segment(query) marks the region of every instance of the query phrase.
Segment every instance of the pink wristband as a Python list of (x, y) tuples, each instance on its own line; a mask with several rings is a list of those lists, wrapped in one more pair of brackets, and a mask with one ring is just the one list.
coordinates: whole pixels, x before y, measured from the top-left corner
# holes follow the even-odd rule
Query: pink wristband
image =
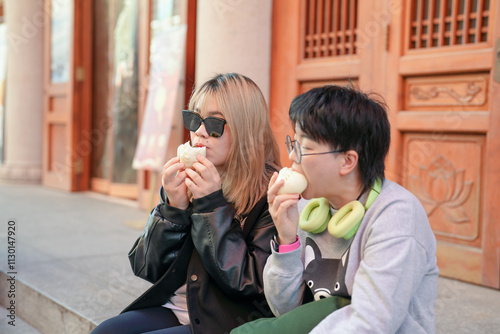
[(279, 245), (279, 253), (284, 253), (292, 251), (298, 249), (300, 245), (300, 242), (298, 237), (297, 235), (295, 242), (291, 244), (285, 245)]

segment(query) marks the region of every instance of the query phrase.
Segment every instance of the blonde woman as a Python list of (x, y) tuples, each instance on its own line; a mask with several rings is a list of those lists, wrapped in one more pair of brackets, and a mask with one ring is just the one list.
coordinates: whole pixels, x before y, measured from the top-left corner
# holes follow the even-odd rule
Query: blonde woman
[(263, 293), (263, 267), (271, 252), (270, 241), (276, 231), (268, 210), (266, 197), (267, 187), (274, 172), (280, 168), (278, 147), (271, 130), (267, 106), (260, 90), (252, 80), (240, 74), (231, 73), (218, 75), (205, 83), (193, 93), (188, 110), (183, 111), (184, 125), (190, 132), (191, 145), (206, 148), (206, 157), (199, 155), (191, 168), (185, 168), (178, 157), (172, 158), (165, 164), (162, 174), (161, 200), (151, 213), (144, 232), (132, 247), (129, 257), (135, 275), (150, 281), (154, 285), (123, 311), (121, 315), (108, 320), (96, 328), (93, 333), (224, 333), (246, 322), (262, 317), (272, 316)]

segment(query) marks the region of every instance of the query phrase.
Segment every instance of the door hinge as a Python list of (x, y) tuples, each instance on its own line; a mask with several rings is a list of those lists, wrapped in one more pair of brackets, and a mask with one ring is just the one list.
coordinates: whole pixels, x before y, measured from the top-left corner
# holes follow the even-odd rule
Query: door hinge
[(389, 47), (390, 43), (389, 44), (390, 30), (390, 26), (388, 23), (385, 27), (385, 50), (388, 51), (389, 51)]
[(84, 170), (83, 158), (77, 158), (74, 165), (74, 169), (75, 175), (82, 175)]
[(75, 69), (75, 81), (78, 82), (83, 82), (85, 79), (85, 68), (82, 66), (76, 66)]

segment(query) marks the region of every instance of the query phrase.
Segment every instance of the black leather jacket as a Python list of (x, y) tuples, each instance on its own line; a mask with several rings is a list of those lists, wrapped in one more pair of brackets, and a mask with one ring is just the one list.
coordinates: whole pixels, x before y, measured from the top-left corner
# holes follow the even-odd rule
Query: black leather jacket
[(134, 274), (151, 282), (153, 286), (123, 311), (163, 305), (178, 288), (187, 283), (187, 304), (193, 333), (227, 333), (232, 329), (246, 322), (262, 317), (272, 317), (263, 293), (263, 270), (267, 257), (271, 254), (270, 241), (276, 231), (268, 210), (265, 195), (248, 215), (242, 219), (236, 216), (233, 206), (226, 202), (220, 190), (203, 198), (195, 200), (185, 211), (169, 206), (161, 189), (160, 203), (151, 213), (144, 232), (135, 243), (129, 255)]

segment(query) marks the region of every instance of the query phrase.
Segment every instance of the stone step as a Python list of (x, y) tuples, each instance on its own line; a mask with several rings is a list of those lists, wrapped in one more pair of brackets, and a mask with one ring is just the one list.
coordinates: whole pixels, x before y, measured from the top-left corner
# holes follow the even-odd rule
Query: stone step
[[(43, 334), (87, 334), (99, 323), (118, 314), (131, 302), (145, 291), (151, 284), (133, 275), (126, 255), (143, 228), (140, 223), (134, 226), (133, 222), (145, 222), (148, 213), (122, 201), (109, 201), (106, 197), (88, 193), (69, 193), (37, 186), (0, 184), (0, 293), (0, 307), (7, 308), (10, 302), (7, 292), (10, 285), (7, 272), (16, 271), (15, 292), (16, 317), (22, 319)], [(15, 221), (15, 258), (14, 269), (9, 269), (7, 242), (7, 225), (8, 221)]]
[[(65, 305), (43, 292), (19, 279), (15, 279), (15, 298), (2, 302), (5, 308), (12, 299), (15, 303), (15, 321), (20, 320), (30, 327), (37, 331), (33, 333), (88, 333), (97, 325), (95, 321), (71, 309), (70, 305)], [(0, 291), (8, 291), (9, 287), (9, 279), (11, 276), (2, 271), (0, 273)], [(16, 325), (16, 329), (11, 333), (27, 333), (23, 330), (22, 332)], [(11, 314), (10, 310), (8, 315)]]
[[(0, 323), (0, 333), (7, 334), (43, 334), (35, 328), (30, 325), (25, 321), (16, 315), (15, 314), (14, 322), (9, 318), (10, 312), (1, 306), (0, 311), (0, 317), (2, 320)], [(9, 322), (12, 322), (13, 325), (10, 325)]]

